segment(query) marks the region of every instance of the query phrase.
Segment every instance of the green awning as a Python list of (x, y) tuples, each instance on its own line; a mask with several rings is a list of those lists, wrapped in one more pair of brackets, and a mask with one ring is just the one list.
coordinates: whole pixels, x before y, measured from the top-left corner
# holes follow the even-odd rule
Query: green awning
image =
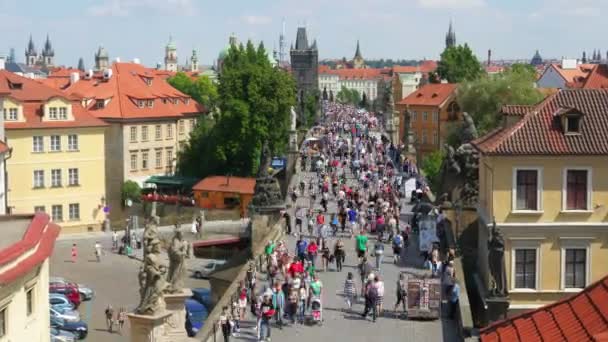
[(195, 178), (178, 176), (152, 176), (143, 183), (154, 184), (160, 187), (167, 187), (178, 188), (191, 189), (193, 185), (195, 185), (199, 180)]

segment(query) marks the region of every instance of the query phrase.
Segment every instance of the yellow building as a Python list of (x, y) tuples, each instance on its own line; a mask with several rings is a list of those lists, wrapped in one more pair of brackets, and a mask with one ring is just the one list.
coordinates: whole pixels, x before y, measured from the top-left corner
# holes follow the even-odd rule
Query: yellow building
[(562, 90), (535, 106), (503, 106), (504, 126), (473, 142), (480, 153), (479, 174), (480, 203), (478, 210), (483, 223), (480, 228), (480, 246), (485, 244), (493, 219), (503, 234), (505, 241), (505, 264), (511, 311), (532, 309), (560, 299), (567, 294), (579, 290), (608, 274), (608, 157), (608, 90)]
[(40, 211), (48, 212), (54, 222), (60, 223), (64, 231), (69, 232), (99, 230), (105, 217), (104, 210), (106, 194), (105, 183), (105, 168), (104, 135), (107, 124), (93, 116), (76, 101), (69, 99), (65, 94), (34, 81), (5, 71), (0, 71), (0, 81), (7, 86), (0, 89), (0, 101), (4, 116), (7, 142), (9, 141), (13, 152), (7, 162), (7, 188), (8, 206), (11, 213), (25, 214)]

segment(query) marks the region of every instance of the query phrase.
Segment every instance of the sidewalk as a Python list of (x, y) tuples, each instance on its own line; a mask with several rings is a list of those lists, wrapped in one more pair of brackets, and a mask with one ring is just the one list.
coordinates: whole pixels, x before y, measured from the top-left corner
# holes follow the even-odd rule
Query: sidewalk
[[(68, 234), (60, 234), (57, 240), (62, 241), (82, 240), (108, 237), (112, 237), (112, 231), (97, 231), (93, 232), (89, 232)], [(239, 226), (244, 227), (249, 223), (248, 219), (244, 220), (240, 220), (232, 221), (234, 220), (206, 221), (203, 225), (203, 231), (209, 232), (219, 228), (235, 228)], [(173, 232), (174, 226), (158, 226), (159, 233), (168, 233)], [(181, 225), (181, 230), (185, 232), (190, 232), (191, 227), (191, 223), (185, 223)], [(137, 230), (138, 232), (143, 231), (143, 224)], [(119, 235), (123, 234), (125, 230), (118, 230)]]

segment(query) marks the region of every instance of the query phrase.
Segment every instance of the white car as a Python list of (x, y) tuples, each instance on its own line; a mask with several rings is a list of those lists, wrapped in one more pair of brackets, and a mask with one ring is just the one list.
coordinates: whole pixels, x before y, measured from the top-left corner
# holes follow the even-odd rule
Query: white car
[(227, 262), (224, 260), (212, 260), (203, 267), (202, 269), (194, 271), (193, 276), (200, 279), (202, 278), (206, 278), (214, 271), (219, 267), (225, 264)]
[(49, 308), (50, 312), (50, 316), (62, 319), (66, 321), (72, 322), (76, 322), (80, 321), (80, 315), (78, 311), (70, 310), (57, 310), (51, 307)]

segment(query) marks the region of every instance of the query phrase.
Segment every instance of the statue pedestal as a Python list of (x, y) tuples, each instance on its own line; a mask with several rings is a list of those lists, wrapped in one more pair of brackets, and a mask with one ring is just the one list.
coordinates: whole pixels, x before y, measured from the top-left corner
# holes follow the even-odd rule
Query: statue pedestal
[(166, 303), (166, 310), (171, 315), (167, 318), (165, 326), (167, 338), (167, 341), (179, 341), (186, 340), (187, 336), (185, 328), (185, 320), (186, 316), (185, 305), (185, 300), (193, 295), (192, 294), (191, 290), (186, 288), (181, 293), (169, 294), (164, 294), (164, 299)]
[(130, 323), (131, 337), (130, 342), (164, 342), (169, 341), (167, 333), (167, 326), (166, 321), (171, 316), (171, 312), (164, 312), (152, 316), (146, 315), (140, 315), (131, 313), (127, 315)]
[(488, 319), (488, 323), (490, 323), (505, 319), (507, 318), (507, 314), (509, 306), (509, 297), (491, 297), (486, 299), (487, 311)]

